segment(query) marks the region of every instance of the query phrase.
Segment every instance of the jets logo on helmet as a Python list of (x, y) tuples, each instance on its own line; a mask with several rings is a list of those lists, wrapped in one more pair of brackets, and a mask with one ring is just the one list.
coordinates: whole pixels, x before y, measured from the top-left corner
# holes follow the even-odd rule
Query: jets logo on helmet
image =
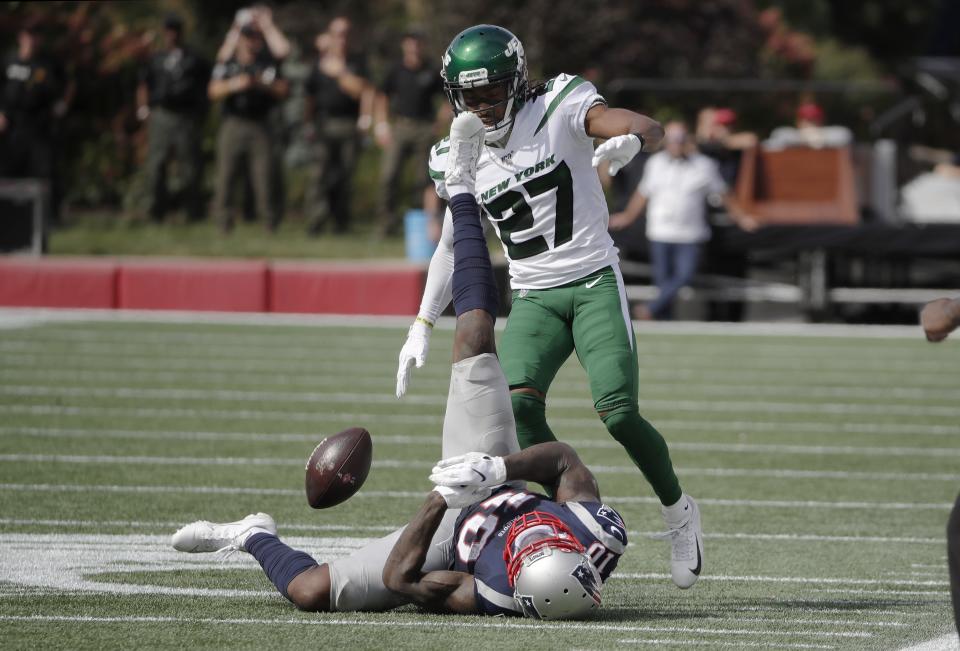
[[(497, 142), (509, 133), (517, 113), (522, 106), (527, 92), (527, 72), (523, 48), (519, 39), (506, 29), (492, 25), (477, 25), (461, 32), (452, 41), (443, 55), (442, 76), (446, 95), (456, 114), (466, 111), (472, 111), (482, 115), (497, 115), (496, 121), (491, 124), (489, 118), (485, 120), (487, 142)], [(464, 93), (480, 88), (495, 90), (502, 86), (503, 91), (497, 94), (498, 99), (493, 102), (487, 102), (480, 108), (471, 105)]]

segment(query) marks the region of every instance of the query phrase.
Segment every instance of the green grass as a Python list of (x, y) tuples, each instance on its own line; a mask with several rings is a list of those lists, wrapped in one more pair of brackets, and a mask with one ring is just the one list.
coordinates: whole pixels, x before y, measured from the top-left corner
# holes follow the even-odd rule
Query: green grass
[(327, 234), (313, 238), (307, 236), (303, 221), (292, 219), (285, 221), (276, 233), (268, 233), (261, 224), (241, 224), (228, 235), (224, 235), (209, 221), (196, 224), (186, 224), (178, 220), (163, 224), (126, 219), (121, 214), (87, 214), (73, 219), (65, 226), (54, 231), (50, 238), (50, 253), (54, 255), (145, 255), (262, 258), (348, 259), (355, 258), (404, 258), (404, 244), (401, 238), (375, 239), (373, 226), (363, 223), (358, 225), (355, 233), (340, 235)]
[[(578, 624), (424, 615), (409, 607), (384, 614), (301, 614), (280, 597), (248, 556), (218, 564), (211, 557), (179, 555), (168, 548), (168, 534), (193, 518), (235, 519), (258, 509), (273, 514), (284, 537), (321, 558), (343, 553), (405, 521), (417, 509), (429, 467), (438, 455), (452, 332), (439, 327), (426, 368), (416, 371), (409, 399), (392, 398), (396, 353), (405, 335), (403, 327), (276, 326), (55, 321), (26, 328), (4, 328), (0, 344), (0, 633), (4, 648), (349, 648), (441, 649), (508, 648), (553, 649), (729, 647), (895, 649), (952, 631), (943, 534), (947, 513), (960, 483), (958, 342), (932, 346), (918, 339), (691, 334), (641, 330), (638, 336), (643, 413), (664, 432), (685, 489), (700, 500), (707, 538), (704, 577), (691, 591), (678, 591), (667, 577), (668, 548), (647, 536), (662, 526), (652, 491), (592, 413), (587, 380), (574, 359), (565, 364), (551, 392), (548, 415), (558, 436), (574, 444), (597, 475), (604, 497), (623, 514), (632, 544), (606, 587), (599, 620)], [(360, 495), (329, 511), (311, 511), (302, 496), (303, 461), (318, 439), (356, 423), (374, 433), (375, 466)]]

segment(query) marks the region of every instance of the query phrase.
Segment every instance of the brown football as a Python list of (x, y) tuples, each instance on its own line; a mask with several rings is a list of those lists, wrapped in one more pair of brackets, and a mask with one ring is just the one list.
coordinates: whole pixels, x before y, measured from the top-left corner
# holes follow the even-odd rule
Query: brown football
[(358, 491), (367, 477), (372, 462), (372, 441), (369, 432), (365, 428), (353, 427), (323, 439), (313, 451), (307, 463), (305, 482), (307, 501), (312, 508), (320, 509), (332, 507), (345, 501)]

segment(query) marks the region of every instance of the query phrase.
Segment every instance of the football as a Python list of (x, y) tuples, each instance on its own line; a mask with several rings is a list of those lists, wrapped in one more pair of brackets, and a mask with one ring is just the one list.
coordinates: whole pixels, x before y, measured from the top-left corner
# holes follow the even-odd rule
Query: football
[(372, 462), (372, 441), (369, 432), (365, 428), (353, 427), (321, 440), (309, 457), (306, 468), (305, 486), (308, 504), (313, 508), (318, 509), (328, 508), (344, 502), (358, 491), (367, 477)]

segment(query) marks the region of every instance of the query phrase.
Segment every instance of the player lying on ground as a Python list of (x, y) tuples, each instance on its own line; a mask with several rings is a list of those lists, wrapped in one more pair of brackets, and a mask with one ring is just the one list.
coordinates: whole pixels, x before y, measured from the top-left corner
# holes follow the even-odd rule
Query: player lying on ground
[[(351, 602), (350, 610), (378, 610), (411, 602), (437, 613), (502, 615), (554, 619), (583, 618), (600, 606), (602, 585), (615, 568), (628, 543), (621, 515), (601, 502), (595, 478), (568, 445), (557, 442), (537, 445), (505, 458), (473, 453), (441, 462), (432, 478), (454, 486), (437, 485), (410, 523), (401, 532), (385, 562), (380, 562), (383, 584), (396, 598), (386, 602), (373, 590), (370, 603)], [(338, 601), (331, 569), (341, 562), (319, 564), (306, 553), (290, 548), (278, 538), (273, 518), (261, 512), (234, 523), (195, 522), (174, 533), (173, 546), (180, 551), (207, 552), (242, 549), (255, 557), (278, 590), (298, 608), (309, 611), (347, 610)], [(538, 481), (556, 494), (556, 500), (503, 483), (518, 480)], [(444, 518), (451, 512), (459, 514), (452, 532), (443, 529)], [(487, 479), (480, 486), (459, 487), (479, 473)], [(360, 553), (350, 558), (357, 563), (371, 562)], [(437, 563), (438, 546), (442, 561)]]
[[(609, 214), (595, 166), (608, 160), (612, 175), (643, 149), (657, 149), (664, 134), (658, 122), (626, 109), (609, 108), (592, 83), (564, 73), (542, 84), (528, 87), (525, 55), (520, 41), (509, 31), (492, 25), (478, 25), (456, 35), (444, 54), (442, 75), (449, 100), (456, 114), (473, 112), (483, 120), (485, 131), (474, 195), (500, 239), (508, 262), (513, 296), (510, 316), (499, 345), (501, 364), (510, 389), (520, 448), (556, 439), (545, 418), (546, 395), (560, 367), (575, 350), (589, 378), (594, 407), (607, 430), (622, 445), (658, 495), (672, 547), (672, 578), (680, 588), (695, 584), (702, 566), (702, 535), (697, 504), (683, 493), (663, 437), (638, 411), (638, 364), (633, 330), (619, 266), (618, 253), (607, 231)], [(397, 387), (398, 398), (405, 394), (412, 366), (423, 366), (433, 323), (450, 301), (454, 281), (453, 211), (446, 211), (441, 240), (432, 259), (420, 311), (400, 353)], [(441, 173), (454, 150), (445, 139), (432, 148), (429, 166), (439, 196), (449, 200), (456, 193)], [(593, 138), (607, 140), (594, 151)]]
[[(311, 611), (382, 610), (412, 602), (440, 612), (505, 614), (554, 618), (583, 616), (599, 606), (602, 581), (611, 573), (626, 546), (626, 534), (620, 515), (600, 502), (596, 481), (569, 446), (554, 442), (518, 451), (507, 386), (496, 358), (493, 333), (497, 293), (472, 187), (483, 128), (476, 117), (468, 113), (453, 122), (447, 185), (463, 190), (453, 195), (455, 268), (454, 301), (457, 317), (453, 363), (443, 435), (444, 457), (431, 477), (439, 483), (408, 527), (373, 543), (349, 557), (322, 564), (279, 541), (272, 517), (260, 513), (231, 524), (195, 522), (174, 533), (173, 546), (180, 551), (205, 552), (234, 549), (252, 554), (279, 591), (299, 608)], [(555, 501), (524, 490), (516, 480), (540, 481), (556, 497)], [(482, 486), (459, 487), (471, 476), (483, 477)], [(493, 535), (511, 523), (506, 536)]]

